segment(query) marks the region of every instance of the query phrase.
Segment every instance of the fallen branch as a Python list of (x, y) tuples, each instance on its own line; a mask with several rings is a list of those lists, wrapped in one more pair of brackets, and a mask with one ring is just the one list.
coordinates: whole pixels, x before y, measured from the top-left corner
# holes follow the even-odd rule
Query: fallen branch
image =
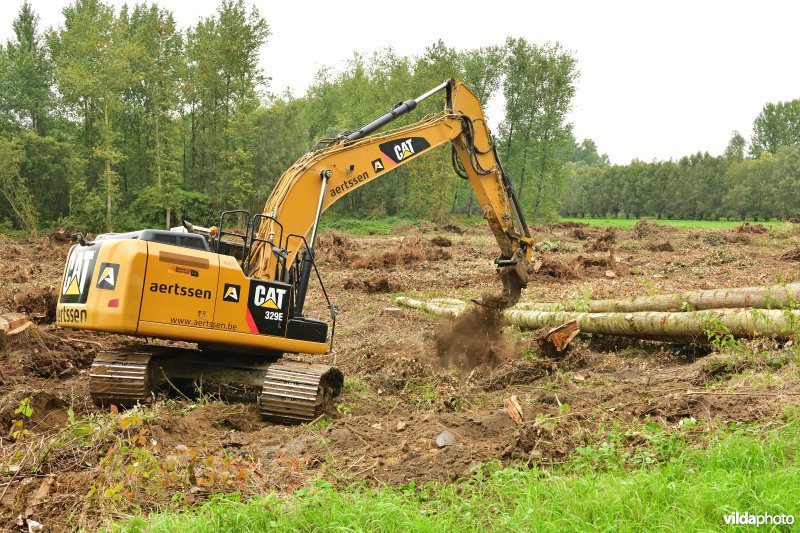
[(419, 309), (438, 315), (444, 314), (445, 315), (456, 316), (462, 312), (466, 307), (466, 303), (462, 301), (453, 299), (436, 299), (427, 301), (417, 300), (407, 297), (401, 296), (396, 298), (396, 302), (401, 305), (408, 307)]

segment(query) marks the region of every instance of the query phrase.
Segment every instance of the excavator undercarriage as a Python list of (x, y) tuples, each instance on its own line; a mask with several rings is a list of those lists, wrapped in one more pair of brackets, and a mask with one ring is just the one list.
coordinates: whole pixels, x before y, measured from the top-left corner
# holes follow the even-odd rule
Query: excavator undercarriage
[(90, 372), (90, 394), (94, 401), (101, 406), (117, 405), (125, 407), (151, 403), (158, 390), (171, 388), (178, 391), (176, 383), (193, 382), (216, 382), (260, 388), (258, 402), (262, 420), (288, 424), (306, 423), (319, 416), (327, 403), (341, 391), (344, 377), (337, 367), (273, 358), (259, 360), (247, 355), (219, 353), (154, 345), (135, 345), (123, 348), (99, 352), (95, 357)]

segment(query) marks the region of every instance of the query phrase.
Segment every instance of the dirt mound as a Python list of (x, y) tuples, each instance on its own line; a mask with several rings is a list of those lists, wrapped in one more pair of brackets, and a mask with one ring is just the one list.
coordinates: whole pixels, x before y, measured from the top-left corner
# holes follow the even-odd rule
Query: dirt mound
[(800, 247), (792, 249), (785, 251), (779, 257), (779, 259), (785, 261), (800, 261)]
[(76, 233), (75, 231), (69, 231), (62, 228), (60, 228), (57, 230), (49, 233), (44, 236), (52, 243), (63, 244), (70, 244), (73, 242), (72, 235)]
[(0, 281), (8, 283), (15, 283), (20, 284), (25, 283), (34, 278), (35, 274), (41, 271), (41, 268), (33, 264), (16, 263), (14, 264), (10, 264), (0, 265)]
[(756, 224), (745, 221), (741, 226), (737, 227), (734, 231), (742, 233), (759, 234), (764, 234), (768, 232), (768, 229), (762, 224)]
[(353, 267), (357, 269), (386, 269), (401, 265), (408, 265), (418, 263), (425, 261), (445, 261), (451, 259), (452, 255), (447, 251), (438, 247), (423, 249), (416, 247), (406, 247), (398, 250), (391, 250), (368, 255), (360, 258), (353, 262)]
[(318, 237), (315, 246), (319, 250), (325, 250), (337, 247), (349, 250), (356, 249), (356, 242), (350, 237), (344, 234), (332, 230), (321, 233)]
[(615, 255), (613, 250), (609, 250), (609, 255), (593, 255), (589, 256), (579, 255), (569, 262), (566, 267), (571, 273), (573, 277), (578, 278), (585, 276), (592, 277), (615, 277), (628, 274), (628, 267), (619, 259)]
[(399, 285), (391, 281), (387, 277), (383, 276), (370, 279), (348, 279), (344, 282), (343, 287), (346, 290), (358, 290), (368, 294), (385, 293), (393, 293), (402, 290)]
[(440, 247), (452, 247), (452, 241), (446, 237), (442, 236), (435, 236), (430, 241), (432, 245)]
[(466, 232), (464, 229), (458, 226), (451, 224), (444, 225), (435, 227), (437, 231), (450, 232), (458, 235), (462, 235)]
[(514, 385), (528, 385), (543, 377), (548, 374), (551, 370), (550, 366), (541, 362), (536, 362), (525, 359), (505, 361), (479, 382), (479, 386), (482, 390), (491, 391), (501, 390)]
[(350, 237), (335, 231), (327, 231), (320, 234), (316, 242), (315, 247), (316, 251), (324, 257), (329, 258), (341, 263), (348, 262), (352, 259), (351, 251), (358, 249), (355, 241)]
[(644, 238), (652, 234), (657, 231), (658, 225), (652, 222), (645, 219), (639, 219), (633, 227), (633, 231), (637, 238), (640, 239)]
[(27, 286), (13, 296), (14, 311), (26, 313), (33, 321), (41, 323), (51, 323), (55, 322), (55, 318), (57, 301), (57, 293), (54, 287)]
[(26, 335), (16, 337), (12, 343), (0, 351), (0, 362), (2, 362), (0, 373), (0, 384), (23, 383), (31, 378), (60, 379), (75, 375), (81, 370), (89, 367), (94, 356), (95, 349), (105, 345), (90, 338), (95, 336), (89, 332), (74, 332), (75, 337), (69, 337), (53, 326), (31, 328)]
[(548, 225), (552, 228), (563, 229), (583, 228), (590, 227), (588, 223), (568, 221), (563, 221), (561, 222), (555, 223)]
[(586, 251), (608, 251), (613, 248), (616, 241), (617, 231), (612, 228), (606, 228), (603, 233), (585, 244), (584, 247)]
[(652, 243), (647, 246), (647, 250), (654, 252), (674, 252), (674, 248), (669, 241), (666, 241), (662, 243)]
[(751, 240), (750, 234), (746, 232), (740, 232), (737, 230), (734, 230), (723, 233), (723, 237), (726, 243), (735, 244), (750, 244)]
[(550, 278), (561, 279), (570, 279), (575, 277), (575, 272), (571, 266), (549, 256), (544, 255), (536, 261), (533, 266), (534, 274)]
[(588, 236), (586, 232), (583, 228), (574, 228), (570, 231), (570, 235), (574, 238), (580, 240), (585, 240), (589, 237)]
[(699, 239), (703, 242), (709, 245), (714, 246), (718, 246), (724, 244), (728, 242), (726, 238), (725, 233), (717, 231), (704, 231), (698, 232), (688, 235), (690, 239)]
[(455, 367), (464, 372), (469, 372), (477, 367), (485, 365), (492, 369), (514, 354), (501, 332), (502, 314), (501, 310), (482, 306), (477, 306), (455, 318), (444, 317), (437, 322), (435, 329), (436, 350), (440, 363), (446, 367)]

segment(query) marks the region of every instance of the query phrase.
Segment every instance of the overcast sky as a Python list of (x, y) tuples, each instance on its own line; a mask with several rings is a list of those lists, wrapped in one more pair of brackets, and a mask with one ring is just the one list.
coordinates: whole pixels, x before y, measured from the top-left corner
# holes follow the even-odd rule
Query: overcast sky
[[(753, 120), (765, 103), (800, 98), (800, 69), (796, 59), (800, 49), (800, 4), (789, 1), (591, 1), (431, 1), (405, 0), (376, 2), (353, 0), (341, 2), (247, 0), (267, 20), (272, 34), (262, 52), (261, 65), (272, 81), (271, 90), (278, 92), (287, 87), (300, 96), (322, 65), (341, 66), (353, 51), (368, 52), (389, 46), (402, 55), (422, 54), (426, 46), (440, 39), (459, 50), (504, 42), (509, 34), (537, 43), (558, 41), (577, 56), (580, 75), (570, 117), (577, 139), (592, 138), (614, 163), (627, 163), (634, 158), (645, 160), (676, 158), (699, 151), (722, 154), (733, 129), (750, 138)], [(162, 1), (158, 4), (172, 10), (180, 27), (184, 28), (215, 12), (218, 0)], [(30, 0), (45, 28), (63, 24), (62, 9), (70, 0)], [(11, 24), (23, 0), (1, 0), (0, 37), (3, 42), (12, 36)], [(489, 107), (490, 119), (500, 119), (499, 103)], [(122, 5), (122, 0), (106, 0), (109, 4)]]

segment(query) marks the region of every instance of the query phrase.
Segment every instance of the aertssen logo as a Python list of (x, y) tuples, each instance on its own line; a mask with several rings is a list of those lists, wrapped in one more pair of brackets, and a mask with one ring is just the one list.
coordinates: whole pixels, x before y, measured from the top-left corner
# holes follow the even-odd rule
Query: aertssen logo
[(75, 246), (71, 252), (67, 264), (61, 290), (60, 303), (86, 303), (91, 284), (91, 280), (100, 246), (98, 245), (88, 246)]
[(99, 271), (101, 273), (99, 274), (96, 286), (98, 288), (112, 290), (115, 288), (118, 276), (119, 269), (119, 265), (114, 263), (104, 263), (101, 263)]
[(239, 295), (241, 291), (240, 285), (234, 284), (225, 284), (223, 294), (223, 301), (239, 303)]

